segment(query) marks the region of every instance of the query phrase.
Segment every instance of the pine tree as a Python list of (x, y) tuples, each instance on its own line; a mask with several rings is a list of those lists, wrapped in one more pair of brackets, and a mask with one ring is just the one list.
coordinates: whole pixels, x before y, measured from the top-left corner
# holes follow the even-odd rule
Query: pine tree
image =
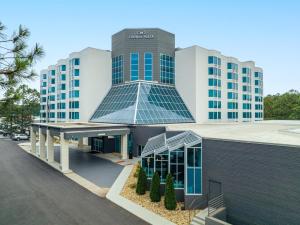
[(171, 210), (175, 210), (176, 208), (176, 197), (173, 183), (173, 179), (171, 174), (168, 174), (166, 179), (165, 194), (164, 204), (166, 209)]
[(0, 89), (6, 89), (12, 86), (15, 86), (25, 80), (29, 80), (33, 79), (37, 75), (32, 69), (34, 63), (44, 55), (44, 50), (39, 44), (35, 44), (32, 50), (29, 49), (27, 42), (30, 35), (30, 31), (26, 28), (20, 25), (17, 31), (13, 32), (13, 34), (9, 35), (5, 33), (6, 28), (0, 20)]
[(158, 172), (155, 172), (152, 178), (150, 193), (150, 198), (152, 202), (160, 202), (161, 198), (160, 189), (160, 178)]
[(136, 189), (136, 193), (139, 195), (144, 195), (146, 193), (147, 185), (147, 177), (145, 172), (143, 168), (140, 168), (138, 178)]

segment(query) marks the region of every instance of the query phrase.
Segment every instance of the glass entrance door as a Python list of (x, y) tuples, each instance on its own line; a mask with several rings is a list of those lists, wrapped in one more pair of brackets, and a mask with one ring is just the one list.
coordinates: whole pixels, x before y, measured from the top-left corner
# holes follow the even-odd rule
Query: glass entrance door
[(94, 138), (93, 145), (93, 149), (94, 151), (98, 151), (99, 152), (103, 150), (103, 142), (102, 138)]

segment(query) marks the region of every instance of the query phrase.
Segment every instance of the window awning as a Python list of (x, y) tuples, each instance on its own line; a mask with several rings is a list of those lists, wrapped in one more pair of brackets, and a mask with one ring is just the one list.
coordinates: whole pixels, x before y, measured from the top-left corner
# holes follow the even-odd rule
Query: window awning
[(200, 143), (202, 143), (202, 138), (198, 135), (192, 131), (186, 131), (169, 138), (166, 138), (166, 133), (161, 134), (153, 137), (149, 139), (144, 148), (141, 154), (141, 157), (145, 157), (151, 154), (158, 154), (167, 150), (170, 151), (186, 146), (186, 147), (190, 147)]

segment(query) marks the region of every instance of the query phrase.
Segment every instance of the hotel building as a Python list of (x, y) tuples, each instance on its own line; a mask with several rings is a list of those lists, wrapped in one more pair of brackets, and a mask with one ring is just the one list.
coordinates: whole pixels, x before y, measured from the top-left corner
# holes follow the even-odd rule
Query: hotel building
[[(172, 173), (177, 200), (184, 202), (185, 208), (206, 208), (209, 201), (219, 196), (224, 196), (228, 221), (237, 224), (294, 224), (300, 220), (298, 211), (299, 201), (292, 196), (299, 196), (299, 176), (299, 149), (300, 143), (295, 134), (289, 136), (289, 130), (294, 128), (287, 124), (269, 124), (263, 121), (263, 70), (255, 65), (253, 61), (242, 62), (235, 58), (224, 56), (220, 52), (195, 46), (184, 48), (175, 48), (175, 34), (156, 28), (150, 29), (125, 29), (113, 35), (111, 52), (90, 48), (71, 54), (67, 59), (61, 60), (41, 72), (41, 123), (32, 124), (31, 137), (31, 151), (50, 163), (54, 162), (53, 137), (60, 137), (60, 168), (62, 172), (69, 172), (69, 140), (78, 140), (78, 145), (84, 142), (94, 151), (105, 153), (119, 153), (122, 158), (140, 157), (142, 167), (146, 172), (150, 183), (154, 171), (159, 173), (163, 192), (166, 176)], [(38, 149), (36, 145), (36, 133), (40, 134)]]
[(71, 53), (68, 58), (59, 60), (56, 65), (49, 66), (47, 70), (41, 70), (40, 77), (41, 110), (40, 112), (41, 122), (69, 122), (76, 121), (87, 122), (103, 97), (109, 89), (111, 84), (111, 55), (110, 51), (96, 49), (94, 48), (86, 48), (81, 51)]
[(240, 62), (236, 58), (223, 56), (220, 52), (195, 46), (182, 49), (175, 49), (175, 35), (160, 29), (125, 29), (112, 36), (112, 51), (107, 51), (89, 48), (76, 53), (71, 53), (68, 59), (59, 60), (57, 64), (49, 67), (41, 72), (41, 122), (63, 122), (67, 121), (123, 123), (130, 124), (157, 124), (193, 122), (197, 123), (226, 122), (247, 122), (263, 120), (263, 72), (261, 68), (255, 66), (254, 61)]

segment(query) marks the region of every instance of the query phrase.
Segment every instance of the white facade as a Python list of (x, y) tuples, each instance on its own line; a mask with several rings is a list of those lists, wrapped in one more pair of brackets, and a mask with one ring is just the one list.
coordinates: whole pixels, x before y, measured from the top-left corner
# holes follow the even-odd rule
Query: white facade
[(197, 123), (223, 122), (234, 121), (238, 122), (263, 120), (263, 81), (262, 68), (256, 67), (254, 61), (241, 62), (232, 57), (226, 57), (217, 51), (204, 49), (198, 46), (193, 46), (183, 49), (177, 50), (175, 54), (175, 59), (176, 87), (187, 106)]
[(40, 74), (41, 94), (41, 122), (69, 122), (71, 121), (86, 122), (90, 119), (91, 115), (108, 91), (111, 86), (111, 52), (109, 51), (92, 48), (86, 48), (82, 50), (83, 51), (71, 53), (67, 59), (59, 60), (56, 65), (49, 66), (47, 70), (42, 70)]

